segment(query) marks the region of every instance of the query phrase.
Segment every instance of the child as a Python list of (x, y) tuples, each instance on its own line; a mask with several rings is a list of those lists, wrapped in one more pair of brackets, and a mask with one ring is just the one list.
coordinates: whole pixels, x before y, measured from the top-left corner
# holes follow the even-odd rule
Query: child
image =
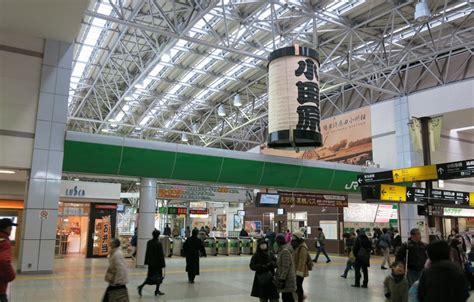
[(408, 281), (405, 277), (405, 268), (403, 263), (396, 261), (391, 266), (392, 270), (392, 274), (386, 277), (384, 284), (384, 292), (387, 302), (408, 302), (408, 291), (409, 287), (408, 285)]

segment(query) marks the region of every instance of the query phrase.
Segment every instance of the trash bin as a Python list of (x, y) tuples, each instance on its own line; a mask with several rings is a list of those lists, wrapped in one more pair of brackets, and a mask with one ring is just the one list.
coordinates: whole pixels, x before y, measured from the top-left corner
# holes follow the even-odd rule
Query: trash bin
[(247, 255), (249, 255), (253, 254), (253, 242), (252, 238), (248, 237), (242, 237), (240, 238), (241, 244), (241, 253)]
[(183, 256), (183, 245), (184, 241), (183, 238), (179, 237), (175, 237), (174, 239), (173, 237), (173, 243), (172, 254), (176, 256)]
[(163, 235), (162, 237), (161, 235), (159, 239), (161, 244), (162, 244), (164, 256), (166, 257), (170, 257), (172, 256), (171, 249), (171, 239), (167, 236)]
[(217, 253), (220, 255), (229, 255), (228, 243), (228, 239), (226, 238), (217, 238)]
[(212, 237), (210, 237), (204, 240), (204, 244), (207, 256), (208, 255), (210, 255), (217, 256), (216, 241), (216, 239)]
[(240, 255), (240, 242), (239, 238), (229, 238), (229, 254), (234, 255)]

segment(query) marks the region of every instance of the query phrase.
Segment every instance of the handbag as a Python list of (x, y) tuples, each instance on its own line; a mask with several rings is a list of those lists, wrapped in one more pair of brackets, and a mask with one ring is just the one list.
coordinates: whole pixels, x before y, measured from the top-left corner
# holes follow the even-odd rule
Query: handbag
[(149, 285), (157, 285), (162, 284), (165, 278), (165, 269), (161, 270), (163, 271), (157, 271), (153, 274), (147, 278), (147, 279), (146, 283)]

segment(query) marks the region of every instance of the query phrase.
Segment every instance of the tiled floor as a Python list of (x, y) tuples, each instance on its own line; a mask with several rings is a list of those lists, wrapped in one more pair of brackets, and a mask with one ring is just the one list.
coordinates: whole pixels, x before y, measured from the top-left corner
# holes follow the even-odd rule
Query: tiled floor
[[(130, 259), (130, 284), (128, 285), (131, 301), (160, 301), (233, 302), (259, 301), (250, 297), (250, 293), (254, 274), (248, 268), (250, 256), (212, 256), (201, 259), (201, 276), (197, 277), (195, 284), (188, 284), (186, 274), (184, 270), (184, 259), (175, 257), (167, 259), (167, 274), (161, 290), (167, 294), (158, 298), (153, 296), (154, 288), (150, 286), (144, 288), (142, 299), (138, 296), (136, 288), (146, 276), (146, 270), (133, 268), (133, 264)], [(46, 301), (100, 301), (106, 286), (103, 279), (107, 265), (107, 259), (87, 259), (74, 257), (55, 261), (55, 273), (48, 275), (20, 275), (11, 287), (11, 302), (29, 301), (39, 302)], [(345, 259), (340, 257), (333, 257), (333, 263), (318, 263), (304, 282), (304, 287), (308, 297), (308, 302), (344, 301), (361, 302), (384, 301), (382, 284), (384, 277), (389, 272), (380, 270), (380, 259), (373, 259), (369, 275), (369, 289), (355, 289), (350, 286), (354, 280), (354, 275), (352, 270), (347, 281), (339, 277), (344, 267)]]

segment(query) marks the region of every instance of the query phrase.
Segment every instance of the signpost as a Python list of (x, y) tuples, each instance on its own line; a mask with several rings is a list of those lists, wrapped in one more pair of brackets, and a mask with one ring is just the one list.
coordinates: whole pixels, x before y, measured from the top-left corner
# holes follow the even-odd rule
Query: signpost
[(313, 206), (336, 207), (348, 207), (348, 195), (326, 194), (318, 194), (302, 192), (287, 192), (279, 191), (280, 199), (280, 205), (292, 205)]
[(409, 182), (413, 182), (430, 181), (474, 177), (474, 159), (469, 160), (432, 165), (398, 169), (387, 171), (358, 175), (357, 180), (359, 186), (363, 186), (381, 184), (385, 184)]

